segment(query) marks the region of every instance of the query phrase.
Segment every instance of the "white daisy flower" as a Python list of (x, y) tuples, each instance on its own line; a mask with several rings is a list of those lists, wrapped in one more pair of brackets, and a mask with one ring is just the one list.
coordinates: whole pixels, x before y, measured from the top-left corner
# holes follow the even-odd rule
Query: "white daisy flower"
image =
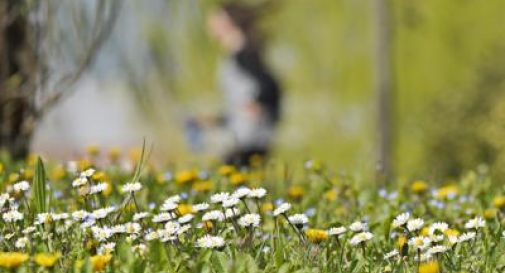
[(248, 195), (249, 198), (259, 199), (263, 198), (266, 194), (267, 193), (266, 189), (262, 188), (251, 189)]
[(289, 203), (282, 203), (281, 205), (276, 208), (273, 212), (274, 217), (275, 216), (279, 216), (278, 215), (286, 213), (291, 207), (291, 204)]
[(461, 234), (458, 239), (459, 244), (460, 243), (468, 241), (474, 239), (476, 237), (476, 233), (474, 232), (468, 232)]
[(147, 250), (147, 246), (145, 244), (142, 243), (132, 246), (132, 251), (137, 254), (142, 255), (144, 255), (145, 254)]
[(410, 218), (410, 213), (406, 212), (399, 215), (393, 220), (392, 226), (393, 228), (397, 228), (402, 226), (405, 225)]
[(113, 234), (121, 234), (126, 232), (126, 228), (125, 225), (121, 224), (120, 225), (116, 225), (111, 228), (110, 229)]
[(360, 232), (352, 237), (350, 240), (350, 244), (354, 246), (372, 239), (373, 238), (373, 234), (369, 232)]
[(105, 241), (111, 237), (114, 234), (111, 228), (106, 227), (100, 228), (102, 227), (92, 226), (91, 229), (93, 236), (95, 239), (101, 242)]
[(28, 246), (30, 242), (29, 238), (25, 237), (20, 237), (22, 238), (18, 238), (15, 243), (15, 247), (19, 249), (23, 249), (26, 248), (27, 244)]
[(384, 260), (387, 260), (391, 258), (399, 255), (399, 251), (396, 249), (392, 250), (394, 251), (389, 252), (384, 255)]
[(303, 227), (304, 224), (308, 223), (308, 217), (304, 214), (295, 214), (290, 216), (289, 215), (288, 219), (290, 223), (298, 227), (299, 228)]
[(69, 214), (67, 213), (58, 213), (56, 214), (52, 214), (53, 220), (56, 221), (65, 220), (69, 218)]
[(225, 214), (226, 219), (229, 219), (234, 218), (240, 215), (240, 213), (241, 213), (239, 209), (235, 207), (231, 208), (226, 209)]
[(80, 176), (83, 177), (91, 177), (95, 172), (95, 170), (91, 168), (90, 168), (86, 170), (82, 172), (81, 172)]
[(430, 248), (426, 251), (426, 254), (431, 255), (437, 254), (439, 253), (443, 253), (447, 251), (449, 249), (445, 246), (441, 245), (437, 245)]
[(236, 206), (239, 203), (240, 199), (234, 197), (230, 197), (222, 201), (222, 205), (224, 208), (228, 208)]
[(22, 221), (24, 219), (24, 215), (18, 211), (16, 210), (11, 210), (9, 211), (4, 213), (2, 216), (5, 222), (11, 223), (12, 222)]
[(139, 182), (136, 182), (132, 183), (127, 183), (123, 185), (121, 189), (122, 193), (133, 193), (141, 190), (142, 188), (142, 184)]
[(99, 255), (109, 254), (113, 252), (115, 248), (116, 244), (117, 243), (112, 242), (108, 242), (110, 243), (107, 243), (100, 245), (97, 251)]
[(159, 238), (158, 233), (157, 231), (152, 231), (148, 233), (144, 237), (146, 241), (151, 241)]
[(79, 177), (75, 179), (74, 179), (72, 183), (72, 186), (75, 187), (79, 187), (84, 185), (88, 183), (88, 179), (85, 177)]
[(106, 183), (98, 183), (98, 184), (91, 186), (89, 194), (95, 194), (100, 193), (106, 190), (107, 190), (109, 185)]
[(444, 222), (438, 222), (431, 224), (429, 228), (429, 233), (430, 235), (434, 235), (443, 234), (448, 228), (448, 224)]
[(261, 221), (260, 215), (255, 213), (249, 213), (251, 214), (246, 214), (239, 218), (238, 220), (238, 224), (243, 227), (257, 227), (260, 223), (260, 219)]
[(177, 222), (170, 221), (166, 223), (164, 227), (163, 234), (168, 235), (172, 235), (176, 234), (176, 233), (180, 227), (180, 224)]
[(427, 237), (422, 236), (418, 236), (410, 239), (408, 242), (409, 245), (414, 247), (416, 249), (423, 250), (430, 246), (431, 242), (431, 239)]
[(0, 208), (3, 208), (6, 203), (10, 198), (9, 194), (7, 193), (2, 193), (4, 194), (0, 194)]
[(30, 184), (26, 181), (22, 181), (13, 185), (13, 187), (14, 191), (19, 192), (24, 192), (29, 190), (30, 188)]
[(367, 223), (357, 221), (357, 222), (352, 223), (349, 227), (350, 230), (354, 232), (358, 232), (367, 230), (368, 226)]
[(150, 216), (150, 213), (146, 212), (138, 212), (133, 215), (133, 221), (138, 221), (142, 219), (144, 219)]
[(182, 199), (180, 195), (178, 194), (171, 196), (164, 200), (165, 203), (179, 203), (181, 200)]
[(203, 211), (208, 209), (210, 205), (207, 203), (199, 203), (201, 204), (196, 204), (192, 205), (192, 210), (195, 212)]
[(132, 234), (139, 234), (141, 232), (142, 228), (140, 224), (138, 223), (133, 222), (129, 222), (125, 224), (124, 223), (125, 229), (125, 233)]
[(190, 229), (191, 229), (191, 225), (189, 224), (185, 225), (182, 225), (177, 231), (177, 235), (181, 235), (185, 233)]
[(485, 221), (480, 217), (476, 217), (476, 218), (470, 220), (465, 224), (465, 228), (468, 229), (477, 229), (485, 227), (486, 225)]
[(188, 214), (187, 214), (178, 218), (178, 222), (181, 224), (185, 224), (190, 222), (194, 219), (194, 215), (190, 213)]
[(450, 235), (447, 237), (450, 245), (453, 245), (459, 242), (459, 240), (458, 236), (452, 235)]
[(78, 210), (80, 211), (76, 211), (72, 213), (72, 218), (76, 221), (81, 221), (85, 219), (89, 214), (88, 212), (83, 210)]
[(416, 218), (416, 219), (409, 220), (407, 223), (407, 229), (411, 232), (418, 230), (422, 228), (424, 224), (424, 220), (420, 218)]
[(36, 231), (36, 227), (32, 226), (30, 226), (26, 228), (22, 231), (23, 234), (28, 235), (34, 233)]
[(238, 189), (232, 194), (232, 197), (236, 198), (241, 199), (249, 195), (251, 191), (252, 190), (246, 187), (242, 187)]
[(170, 202), (166, 202), (161, 206), (160, 210), (163, 211), (175, 211), (173, 210), (177, 209), (178, 205), (177, 203)]
[(101, 208), (93, 211), (92, 214), (93, 218), (96, 219), (103, 219), (107, 217), (109, 213), (111, 213), (115, 209), (111, 207), (107, 207), (105, 208)]
[(202, 216), (202, 220), (205, 221), (219, 221), (217, 222), (223, 221), (225, 217), (223, 213), (221, 211), (217, 210), (214, 210), (207, 212)]
[(53, 215), (50, 213), (41, 213), (37, 214), (37, 220), (34, 222), (37, 224), (42, 224), (49, 223), (53, 221)]
[(222, 237), (218, 236), (214, 236), (206, 235), (197, 240), (196, 245), (197, 247), (204, 248), (210, 248), (212, 249), (217, 248), (221, 248), (225, 245), (225, 241)]
[(217, 193), (212, 195), (210, 198), (211, 203), (220, 203), (229, 198), (230, 194), (227, 192), (220, 192), (222, 193)]
[(348, 230), (343, 226), (339, 227), (335, 227), (331, 228), (328, 230), (328, 234), (331, 236), (339, 236), (345, 233)]
[(153, 216), (152, 222), (156, 223), (160, 223), (169, 221), (173, 219), (172, 214), (165, 212), (166, 213), (161, 213)]

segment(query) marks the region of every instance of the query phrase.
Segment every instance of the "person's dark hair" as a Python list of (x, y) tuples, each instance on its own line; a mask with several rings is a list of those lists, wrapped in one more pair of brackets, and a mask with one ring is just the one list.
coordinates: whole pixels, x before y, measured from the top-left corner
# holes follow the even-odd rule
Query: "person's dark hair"
[(256, 5), (233, 2), (228, 2), (221, 5), (220, 9), (226, 13), (232, 21), (242, 32), (245, 36), (246, 40), (246, 47), (260, 51), (263, 45), (265, 38), (264, 34), (261, 31), (258, 26), (258, 22), (271, 8), (270, 2), (264, 2)]

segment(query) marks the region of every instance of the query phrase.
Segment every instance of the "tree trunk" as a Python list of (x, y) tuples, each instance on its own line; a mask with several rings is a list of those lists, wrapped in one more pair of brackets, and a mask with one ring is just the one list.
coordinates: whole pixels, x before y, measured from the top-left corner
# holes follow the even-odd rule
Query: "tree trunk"
[(374, 3), (375, 15), (376, 19), (375, 23), (376, 27), (376, 50), (375, 71), (376, 75), (375, 84), (375, 89), (377, 104), (377, 132), (378, 136), (377, 143), (377, 179), (379, 183), (384, 183), (390, 180), (393, 172), (392, 159), (393, 127), (393, 86), (393, 76), (392, 23), (391, 25), (392, 17), (390, 0), (372, 0)]
[(36, 57), (36, 53), (29, 38), (31, 29), (28, 20), (27, 7), (25, 1), (17, 0), (0, 1), (0, 150), (8, 152), (15, 159), (23, 159), (28, 154), (33, 134), (34, 122), (33, 106), (34, 102), (36, 67), (37, 62)]

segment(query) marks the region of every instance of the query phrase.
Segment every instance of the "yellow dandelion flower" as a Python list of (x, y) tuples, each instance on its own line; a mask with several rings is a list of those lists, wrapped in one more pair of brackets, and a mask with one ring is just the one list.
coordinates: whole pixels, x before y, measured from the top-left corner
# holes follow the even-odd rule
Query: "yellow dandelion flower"
[(429, 227), (425, 227), (421, 229), (420, 235), (424, 236), (425, 237), (429, 236), (430, 235), (430, 231)]
[(314, 243), (319, 243), (327, 240), (328, 238), (328, 234), (326, 230), (316, 229), (307, 229), (305, 232), (306, 235), (309, 240), (310, 241)]
[(5, 168), (4, 164), (0, 163), (0, 174), (4, 174), (3, 173), (5, 169)]
[(220, 166), (218, 170), (218, 174), (222, 176), (229, 176), (236, 171), (236, 168), (232, 165), (222, 165), (224, 166)]
[(406, 236), (399, 236), (396, 243), (398, 248), (401, 249), (406, 245), (408, 240)]
[(505, 208), (505, 196), (498, 196), (493, 199), (493, 204), (496, 208), (501, 209)]
[(497, 211), (497, 210), (493, 208), (491, 208), (484, 210), (484, 211), (483, 215), (485, 219), (492, 219), (496, 217)]
[(82, 159), (78, 161), (78, 164), (79, 170), (83, 171), (84, 170), (89, 169), (92, 165), (92, 163), (87, 159)]
[(204, 180), (206, 181), (198, 181), (192, 184), (192, 190), (193, 190), (197, 192), (207, 192), (211, 191), (214, 187), (214, 183), (213, 182), (209, 180)]
[(93, 269), (93, 271), (98, 272), (103, 271), (107, 265), (108, 265), (112, 258), (112, 255), (108, 254), (104, 255), (97, 255), (90, 257), (90, 261), (92, 265)]
[(439, 271), (439, 267), (438, 262), (434, 261), (431, 262), (423, 263), (419, 266), (419, 273), (438, 273)]
[(303, 187), (298, 185), (295, 185), (288, 188), (288, 192), (287, 192), (289, 197), (296, 200), (300, 200), (304, 195), (305, 194), (305, 190)]
[(96, 181), (103, 181), (107, 179), (107, 176), (105, 172), (101, 171), (99, 171), (95, 172), (92, 176), (92, 180), (93, 179)]
[(120, 158), (121, 152), (119, 148), (115, 147), (111, 147), (108, 151), (107, 155), (110, 161), (115, 162)]
[(455, 185), (448, 185), (438, 189), (437, 194), (437, 198), (440, 199), (447, 199), (455, 197), (458, 193), (458, 187)]
[(429, 186), (427, 183), (421, 180), (419, 180), (414, 182), (413, 182), (411, 186), (411, 191), (416, 194), (422, 194), (426, 192), (428, 190)]
[(23, 177), (25, 180), (29, 180), (33, 179), (34, 175), (34, 170), (32, 168), (28, 168), (23, 171)]
[(261, 205), (261, 211), (264, 213), (270, 212), (272, 211), (274, 207), (272, 203), (270, 202), (266, 202)]
[(11, 269), (16, 268), (20, 266), (26, 261), (27, 261), (29, 257), (27, 254), (19, 252), (0, 252), (0, 267)]
[(100, 193), (104, 196), (107, 197), (111, 195), (113, 191), (113, 186), (112, 182), (108, 181), (104, 182), (107, 183), (108, 187), (103, 191)]
[(324, 193), (324, 199), (328, 200), (329, 201), (335, 201), (337, 199), (338, 195), (338, 190), (336, 188), (332, 188)]
[(26, 159), (26, 164), (29, 166), (35, 166), (37, 162), (38, 156), (39, 155), (33, 154), (29, 154)]
[(162, 173), (158, 173), (156, 176), (155, 182), (160, 185), (165, 184), (166, 180), (167, 182), (165, 175)]
[(18, 181), (20, 179), (20, 175), (17, 173), (13, 173), (9, 174), (8, 178), (8, 182), (10, 183), (14, 183)]
[(345, 207), (341, 206), (339, 207), (337, 207), (334, 211), (334, 213), (338, 216), (343, 216), (347, 214), (347, 209)]
[(89, 145), (86, 147), (86, 151), (89, 156), (94, 157), (98, 156), (99, 155), (100, 149), (98, 145)]
[(129, 159), (134, 162), (139, 161), (142, 153), (142, 149), (138, 148), (133, 148), (129, 150), (128, 155)]
[(180, 204), (177, 206), (177, 210), (180, 215), (185, 215), (193, 212), (192, 206), (189, 204)]
[(235, 173), (230, 176), (230, 183), (235, 186), (238, 186), (246, 183), (247, 182), (247, 178), (246, 174), (242, 173)]
[(179, 171), (175, 176), (175, 180), (177, 184), (186, 184), (194, 181), (197, 177), (197, 172), (194, 170), (182, 170), (184, 171)]
[(204, 221), (203, 224), (204, 229), (208, 232), (210, 232), (212, 230), (213, 226), (213, 225), (212, 221)]
[(65, 169), (63, 165), (56, 165), (51, 171), (50, 176), (53, 181), (57, 181), (62, 180), (65, 178), (67, 174)]
[(459, 236), (460, 232), (459, 231), (455, 229), (449, 229), (451, 228), (447, 229), (444, 232), (445, 235), (449, 237), (450, 236), (457, 236), (455, 237)]
[(34, 260), (36, 264), (43, 267), (50, 268), (54, 266), (59, 258), (60, 258), (61, 254), (57, 253), (56, 254), (46, 253), (39, 253), (34, 256)]

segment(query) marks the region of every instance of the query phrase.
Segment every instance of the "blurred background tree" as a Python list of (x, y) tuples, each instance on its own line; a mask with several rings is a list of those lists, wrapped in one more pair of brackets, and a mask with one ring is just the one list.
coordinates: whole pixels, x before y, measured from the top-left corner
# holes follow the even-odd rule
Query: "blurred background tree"
[(73, 86), (92, 63), (97, 53), (111, 31), (119, 9), (119, 0), (86, 2), (77, 2), (16, 0), (5, 0), (0, 3), (0, 144), (0, 149), (8, 152), (16, 159), (22, 159), (28, 154), (35, 129), (45, 114), (73, 90)]

